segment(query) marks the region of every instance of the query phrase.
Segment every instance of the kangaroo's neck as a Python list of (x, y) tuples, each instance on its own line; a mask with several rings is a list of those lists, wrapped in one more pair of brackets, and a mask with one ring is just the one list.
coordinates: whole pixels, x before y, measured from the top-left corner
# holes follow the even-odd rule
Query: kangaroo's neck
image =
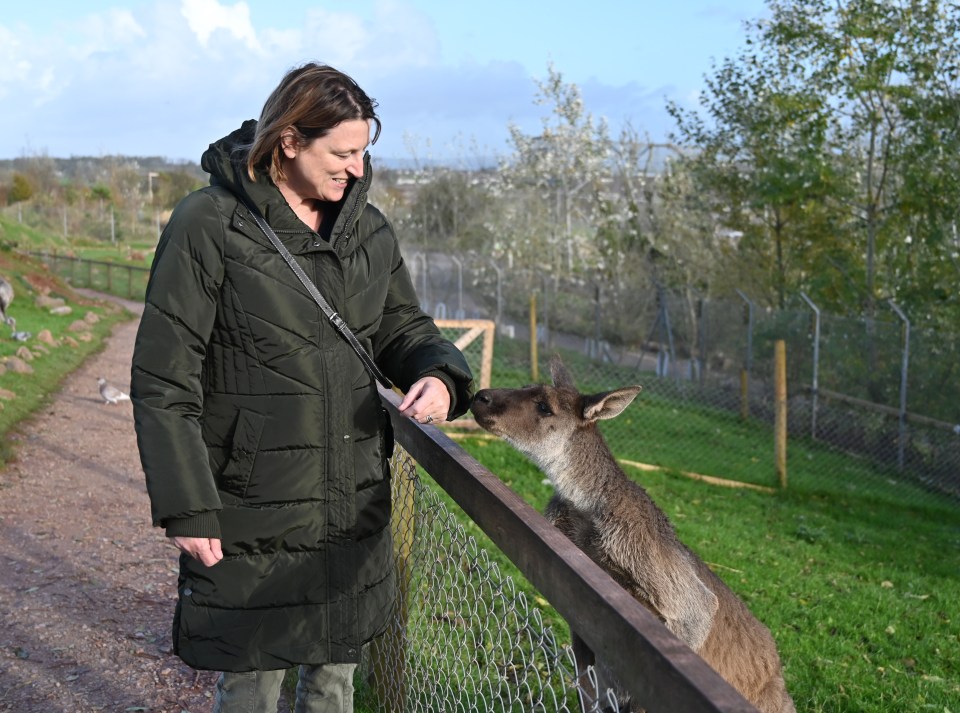
[(579, 431), (563, 443), (533, 455), (538, 464), (553, 483), (560, 497), (583, 510), (591, 510), (602, 507), (618, 484), (625, 477), (599, 431), (595, 427)]

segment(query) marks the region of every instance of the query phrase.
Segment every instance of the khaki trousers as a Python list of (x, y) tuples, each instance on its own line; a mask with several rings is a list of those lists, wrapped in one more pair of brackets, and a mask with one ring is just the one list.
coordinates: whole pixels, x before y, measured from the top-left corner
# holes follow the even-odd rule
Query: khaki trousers
[[(300, 666), (296, 693), (295, 713), (353, 713), (353, 675), (357, 664), (329, 664), (320, 666)], [(234, 673), (225, 671), (218, 679), (213, 713), (276, 713), (281, 686), (285, 670)]]

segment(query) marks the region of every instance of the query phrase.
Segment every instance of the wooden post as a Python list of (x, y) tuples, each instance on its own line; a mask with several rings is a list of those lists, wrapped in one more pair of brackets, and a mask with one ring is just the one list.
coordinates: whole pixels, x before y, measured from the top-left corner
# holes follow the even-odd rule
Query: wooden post
[(391, 524), (397, 573), (397, 593), (395, 614), (386, 632), (371, 643), (371, 672), (370, 683), (378, 703), (378, 710), (388, 713), (404, 713), (407, 688), (406, 676), (408, 611), (412, 570), (412, 554), (415, 531), (415, 465), (409, 455), (398, 446), (398, 452), (391, 463), (393, 492)]
[(536, 294), (535, 292), (530, 295), (530, 313), (529, 317), (530, 337), (530, 349), (531, 373), (532, 383), (537, 383), (539, 379), (538, 358), (537, 325), (537, 315)]
[(775, 392), (775, 455), (776, 469), (781, 489), (787, 489), (787, 395), (786, 372), (786, 349), (784, 340), (776, 340), (775, 345), (775, 366), (774, 370)]

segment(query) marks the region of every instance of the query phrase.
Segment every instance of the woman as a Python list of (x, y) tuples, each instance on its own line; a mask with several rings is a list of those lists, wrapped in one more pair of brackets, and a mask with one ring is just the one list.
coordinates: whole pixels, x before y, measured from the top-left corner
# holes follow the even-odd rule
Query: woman
[(202, 167), (211, 174), (210, 186), (190, 194), (176, 208), (158, 244), (133, 358), (131, 388), (140, 453), (151, 501), (153, 520), (182, 552), (173, 638), (175, 652), (192, 667), (220, 671), (215, 710), (224, 713), (275, 710), (284, 669), (300, 664), (297, 711), (352, 711), (352, 674), (362, 646), (384, 630), (394, 602), (388, 457), (392, 447), (388, 417), (379, 402), (375, 382), (348, 343), (337, 333), (254, 220), (248, 205), (256, 208), (385, 373), (405, 393), (399, 411), (423, 423), (457, 417), (469, 407), (473, 382), (462, 354), (440, 334), (432, 319), (421, 311), (391, 225), (366, 199), (372, 175), (366, 147), (381, 131), (374, 103), (349, 76), (328, 66), (309, 64), (289, 72), (266, 101), (259, 121), (250, 121), (203, 153)]

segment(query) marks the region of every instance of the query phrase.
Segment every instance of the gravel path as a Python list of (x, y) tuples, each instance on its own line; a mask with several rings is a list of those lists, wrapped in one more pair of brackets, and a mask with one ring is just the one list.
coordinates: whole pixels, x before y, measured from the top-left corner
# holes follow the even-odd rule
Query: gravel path
[[(29, 712), (137, 711), (202, 713), (211, 710), (215, 673), (192, 671), (171, 653), (170, 632), (176, 585), (176, 551), (150, 522), (149, 506), (136, 447), (130, 402), (107, 406), (99, 396), (96, 380), (99, 375), (128, 392), (129, 366), (138, 321), (117, 325), (104, 350), (68, 378), (51, 403), (13, 435), (16, 458), (0, 475), (0, 711)], [(143, 305), (123, 303), (138, 315)]]

